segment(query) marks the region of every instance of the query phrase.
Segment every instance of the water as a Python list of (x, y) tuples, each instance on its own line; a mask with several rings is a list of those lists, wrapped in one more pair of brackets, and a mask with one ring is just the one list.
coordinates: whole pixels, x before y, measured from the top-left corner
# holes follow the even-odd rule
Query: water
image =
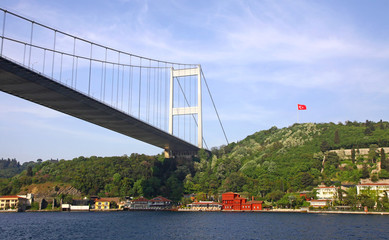
[(389, 239), (389, 215), (346, 215), (324, 214), (282, 213), (235, 213), (213, 212), (80, 212), (51, 212), (47, 213), (6, 213), (0, 214), (0, 239), (103, 239)]

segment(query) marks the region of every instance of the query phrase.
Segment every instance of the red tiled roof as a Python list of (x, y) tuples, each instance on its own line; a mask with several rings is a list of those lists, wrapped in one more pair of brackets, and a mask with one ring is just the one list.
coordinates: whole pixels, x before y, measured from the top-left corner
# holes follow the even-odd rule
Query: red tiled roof
[(131, 201), (134, 202), (146, 202), (150, 201), (146, 198), (143, 197), (139, 198)]
[(26, 198), (15, 195), (11, 195), (9, 196), (1, 196), (0, 198), (17, 198), (20, 199), (18, 198), (24, 199)]
[(150, 201), (157, 202), (170, 202), (172, 201), (164, 197), (160, 196), (159, 196), (157, 197), (156, 197), (150, 200)]

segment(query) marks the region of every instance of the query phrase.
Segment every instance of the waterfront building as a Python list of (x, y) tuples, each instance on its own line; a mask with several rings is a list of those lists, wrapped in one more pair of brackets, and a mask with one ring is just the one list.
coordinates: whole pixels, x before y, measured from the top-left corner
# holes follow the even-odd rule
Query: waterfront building
[(262, 210), (262, 207), (263, 201), (255, 201), (254, 199), (251, 201), (249, 201), (243, 204), (242, 205), (242, 210), (247, 211), (258, 211)]
[(194, 202), (190, 204), (188, 204), (189, 209), (193, 211), (221, 211), (223, 205), (217, 202), (209, 201), (202, 201), (198, 202)]
[(0, 197), (0, 210), (4, 210), (13, 209), (20, 211), (25, 211), (27, 205), (27, 201), (28, 202), (26, 198), (20, 197), (16, 195), (12, 195), (14, 196), (4, 196)]
[(223, 205), (222, 209), (225, 211), (257, 211), (262, 210), (262, 201), (254, 201), (254, 197), (251, 201), (247, 202), (247, 199), (242, 197), (237, 193), (229, 192), (222, 194), (222, 205)]
[(110, 208), (110, 200), (105, 198), (100, 198), (95, 200), (95, 209), (98, 210), (109, 210)]
[(246, 203), (246, 199), (241, 197), (240, 196), (238, 193), (228, 192), (222, 194), (222, 198), (223, 210), (227, 211), (240, 210), (241, 210), (242, 203)]
[(130, 204), (130, 209), (133, 210), (146, 210), (150, 209), (149, 203), (150, 204), (148, 199), (143, 197), (140, 197), (140, 198), (132, 200)]
[(358, 184), (357, 187), (357, 195), (359, 195), (363, 193), (367, 193), (367, 194), (371, 193), (375, 193), (377, 196), (381, 197), (385, 197), (389, 198), (389, 183), (365, 183), (363, 184)]
[(149, 201), (149, 208), (152, 209), (157, 210), (170, 209), (172, 206), (172, 201), (168, 199), (161, 196), (159, 196), (154, 198), (150, 200)]

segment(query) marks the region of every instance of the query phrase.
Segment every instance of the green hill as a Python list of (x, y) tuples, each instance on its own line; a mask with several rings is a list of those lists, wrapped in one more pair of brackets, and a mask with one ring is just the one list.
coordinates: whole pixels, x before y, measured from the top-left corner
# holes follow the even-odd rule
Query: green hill
[[(217, 197), (222, 192), (233, 191), (252, 196), (260, 196), (271, 200), (278, 198), (287, 192), (310, 190), (322, 182), (327, 184), (340, 183), (358, 183), (361, 177), (376, 180), (380, 178), (389, 178), (386, 154), (381, 148), (389, 146), (389, 123), (381, 121), (377, 123), (366, 121), (365, 123), (349, 122), (343, 124), (326, 123), (316, 124), (312, 123), (298, 124), (285, 128), (279, 129), (275, 127), (255, 133), (239, 142), (212, 149), (212, 156), (201, 150), (197, 158), (189, 159), (164, 159), (162, 155), (150, 156), (135, 154), (130, 156), (77, 158), (72, 160), (49, 161), (30, 163), (32, 169), (23, 171), (11, 178), (0, 179), (0, 195), (13, 194), (26, 191), (31, 184), (53, 183), (58, 191), (58, 197), (65, 198), (60, 192), (60, 186), (72, 186), (86, 196), (96, 195), (103, 196), (140, 196), (151, 197), (162, 195), (176, 201), (180, 200), (185, 193), (196, 193), (200, 196)], [(363, 154), (362, 148), (368, 148)], [(346, 151), (340, 149), (354, 149)]]
[[(214, 156), (210, 162), (205, 167), (205, 162), (198, 168), (195, 177), (187, 180), (187, 184), (195, 186), (199, 183), (202, 191), (214, 194), (225, 191), (245, 192), (253, 196), (262, 196), (275, 191), (289, 192), (310, 189), (322, 182), (329, 183), (339, 181), (351, 183), (357, 183), (362, 176), (375, 178), (379, 176), (370, 176), (380, 160), (380, 148), (389, 146), (389, 122), (381, 122), (377, 123), (366, 121), (366, 123), (349, 122), (336, 124), (332, 123), (316, 124), (311, 123), (301, 124), (295, 124), (290, 127), (280, 129), (273, 127), (268, 130), (258, 132), (239, 142), (213, 150)], [(359, 159), (353, 162), (350, 158), (341, 158), (334, 152), (330, 152), (331, 149), (350, 149), (371, 148), (375, 155), (368, 156), (358, 155)], [(363, 175), (363, 169), (358, 169), (358, 164), (366, 165), (368, 174)], [(389, 174), (384, 170), (379, 177), (387, 178)], [(327, 158), (323, 166), (323, 157)]]

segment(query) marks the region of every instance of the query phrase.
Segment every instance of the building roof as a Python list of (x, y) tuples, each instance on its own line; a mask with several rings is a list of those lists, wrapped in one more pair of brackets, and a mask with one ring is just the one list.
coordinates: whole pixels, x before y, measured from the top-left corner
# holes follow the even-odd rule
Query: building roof
[(142, 197), (137, 199), (132, 200), (132, 202), (148, 202), (150, 201), (146, 198)]
[(155, 202), (172, 202), (172, 201), (164, 197), (160, 196), (159, 196), (157, 197), (156, 197), (150, 200), (150, 201)]
[(389, 186), (389, 183), (365, 183), (363, 184), (359, 184), (356, 186)]
[(202, 201), (198, 202), (194, 202), (190, 204), (195, 205), (202, 205), (215, 204), (222, 205), (222, 204), (218, 202), (208, 201)]
[(222, 195), (227, 194), (237, 194), (238, 196), (238, 193), (230, 192), (225, 192), (227, 193), (223, 193)]
[(26, 199), (26, 198), (15, 195), (11, 195), (7, 196), (1, 196), (0, 198), (15, 198), (22, 199)]
[(105, 197), (107, 198), (103, 198), (95, 199), (95, 202), (113, 202), (111, 201), (118, 203), (120, 202), (120, 198), (118, 197)]

